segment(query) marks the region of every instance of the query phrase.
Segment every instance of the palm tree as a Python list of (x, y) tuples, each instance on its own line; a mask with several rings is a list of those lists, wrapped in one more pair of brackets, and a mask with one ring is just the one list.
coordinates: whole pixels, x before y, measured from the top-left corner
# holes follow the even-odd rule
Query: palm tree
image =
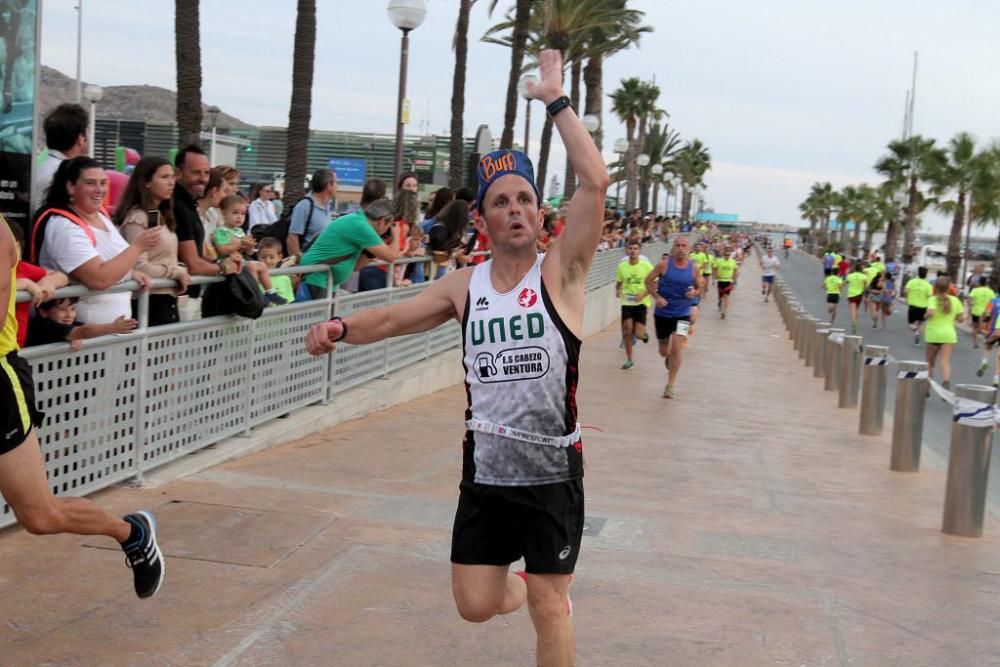
[(648, 210), (648, 206), (650, 185), (652, 185), (652, 200), (654, 210), (658, 200), (660, 177), (652, 173), (652, 166), (671, 161), (682, 143), (678, 132), (665, 123), (661, 126), (658, 122), (654, 122), (647, 136), (643, 150), (650, 158), (650, 165), (643, 169), (643, 183), (641, 195), (641, 206), (644, 210)]
[(700, 140), (695, 138), (678, 150), (672, 160), (668, 162), (671, 170), (680, 177), (684, 189), (681, 207), (681, 216), (682, 222), (687, 222), (690, 218), (690, 211), (692, 200), (692, 193), (695, 188), (704, 184), (703, 179), (704, 175), (711, 167), (711, 157), (708, 150)]
[(178, 146), (184, 146), (198, 143), (202, 124), (200, 38), (199, 0), (175, 0), (175, 49), (177, 82), (176, 115), (178, 131)]
[(601, 124), (593, 135), (595, 143), (600, 151), (603, 145), (603, 64), (606, 59), (618, 52), (639, 44), (642, 34), (653, 32), (653, 27), (641, 25), (645, 12), (627, 8), (627, 0), (604, 0), (603, 4), (615, 15), (613, 19), (595, 28), (592, 34), (587, 36), (586, 63), (583, 69), (583, 79), (586, 90), (584, 109), (584, 114), (594, 115)]
[(283, 202), (287, 210), (291, 210), (291, 206), (303, 196), (308, 156), (308, 144), (311, 114), (311, 95), (314, 69), (316, 34), (316, 0), (298, 0), (293, 53), (292, 87), (287, 135), (285, 167), (286, 183)]
[(466, 67), (468, 43), (468, 30), (471, 7), (475, 0), (460, 0), (453, 45), (455, 52), (455, 63), (451, 104), (451, 119), (449, 153), (449, 187), (455, 189), (461, 186), (464, 180), (464, 114)]
[[(631, 189), (635, 167), (635, 134), (642, 105), (642, 82), (637, 76), (626, 79), (622, 79), (620, 87), (611, 94), (613, 112), (626, 127), (626, 138), (628, 146), (621, 158), (624, 168), (626, 181)], [(632, 208), (634, 204), (627, 196), (626, 200), (628, 208)]]
[(818, 236), (819, 244), (818, 251), (824, 251), (828, 242), (828, 230), (834, 207), (835, 201), (835, 194), (831, 182), (824, 182), (822, 183), (814, 183), (810, 191), (810, 197), (814, 204), (819, 215), (820, 230)]
[(876, 164), (876, 170), (883, 171), (880, 167), (886, 158), (897, 160), (907, 177), (907, 200), (904, 227), (904, 238), (903, 261), (908, 264), (913, 262), (913, 252), (915, 248), (917, 216), (922, 207), (926, 205), (925, 199), (919, 188), (920, 183), (927, 180), (929, 176), (945, 159), (943, 151), (935, 146), (935, 140), (915, 135), (906, 139), (894, 140), (888, 144), (889, 154)]
[[(513, 147), (514, 127), (516, 120), (518, 101), (518, 94), (517, 85), (521, 76), (533, 6), (533, 0), (516, 0), (512, 16), (508, 13), (508, 19), (511, 25), (511, 36), (509, 45), (511, 49), (511, 66), (509, 70), (505, 109), (504, 124), (500, 145), (501, 149)], [(491, 0), (489, 11), (491, 16), (499, 0)]]
[[(952, 281), (959, 281), (962, 261), (962, 251), (961, 247), (962, 233), (968, 208), (968, 199), (977, 167), (974, 137), (966, 132), (959, 132), (950, 140), (945, 159), (930, 176), (933, 194), (938, 198), (936, 206), (941, 212), (953, 214), (948, 243), (947, 260), (947, 272)], [(941, 199), (949, 193), (953, 193), (955, 198)]]
[(809, 224), (809, 235), (808, 240), (809, 248), (809, 252), (814, 252), (815, 248), (816, 234), (816, 228), (821, 219), (821, 214), (817, 203), (814, 197), (810, 194), (804, 201), (800, 203), (798, 207), (803, 219), (808, 220)]
[(884, 248), (885, 259), (895, 259), (898, 255), (898, 239), (899, 229), (904, 217), (904, 210), (901, 203), (905, 197), (904, 193), (907, 183), (907, 173), (905, 163), (893, 156), (886, 156), (876, 163), (875, 168), (885, 179), (880, 186), (880, 191), (884, 199), (892, 204), (892, 208), (888, 211), (889, 215), (886, 220), (886, 236)]
[[(994, 142), (991, 146), (980, 153), (977, 159), (977, 168), (971, 191), (970, 216), (981, 225), (1000, 223), (1000, 143)], [(995, 246), (995, 250), (990, 279), (991, 287), (996, 291), (1000, 292), (1000, 233), (998, 233)]]

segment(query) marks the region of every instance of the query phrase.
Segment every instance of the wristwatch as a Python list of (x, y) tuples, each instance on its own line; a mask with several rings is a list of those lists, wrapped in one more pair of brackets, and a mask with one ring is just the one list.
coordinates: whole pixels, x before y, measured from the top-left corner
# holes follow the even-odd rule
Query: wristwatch
[(572, 107), (571, 101), (567, 96), (563, 95), (547, 105), (546, 109), (548, 116), (555, 117), (560, 112), (567, 108)]
[(342, 327), (341, 334), (332, 342), (336, 343), (344, 339), (348, 334), (348, 327), (346, 323), (340, 316), (335, 316), (330, 319), (331, 322), (336, 321), (340, 323)]

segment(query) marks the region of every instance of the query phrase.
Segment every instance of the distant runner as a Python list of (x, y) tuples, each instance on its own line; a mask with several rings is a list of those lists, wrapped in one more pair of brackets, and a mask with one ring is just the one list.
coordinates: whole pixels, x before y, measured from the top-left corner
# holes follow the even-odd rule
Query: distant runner
[(762, 270), (762, 282), (761, 291), (764, 298), (764, 302), (767, 303), (772, 292), (775, 277), (781, 265), (780, 260), (774, 255), (774, 251), (772, 247), (768, 247), (765, 256), (761, 258), (760, 266)]
[(926, 314), (933, 288), (927, 280), (928, 268), (923, 266), (918, 268), (918, 277), (910, 279), (905, 285), (904, 294), (908, 308), (907, 318), (909, 327), (914, 335), (914, 344), (919, 345), (922, 331), (925, 323)]
[(827, 311), (830, 324), (832, 325), (835, 321), (840, 295), (844, 281), (832, 269), (827, 271), (827, 274), (822, 284), (826, 294)]
[(648, 335), (646, 325), (648, 308), (652, 306), (652, 299), (646, 291), (645, 278), (654, 267), (647, 259), (640, 257), (641, 242), (632, 240), (626, 247), (629, 259), (619, 264), (616, 274), (616, 295), (621, 301), (621, 318), (622, 336), (627, 359), (622, 369), (627, 370), (633, 367), (633, 347), (635, 338), (648, 343)]
[(725, 319), (728, 308), (730, 294), (734, 288), (738, 277), (739, 269), (737, 261), (732, 258), (730, 249), (727, 247), (723, 250), (723, 254), (715, 261), (714, 268), (714, 274), (716, 278), (719, 299), (718, 306), (721, 319)]

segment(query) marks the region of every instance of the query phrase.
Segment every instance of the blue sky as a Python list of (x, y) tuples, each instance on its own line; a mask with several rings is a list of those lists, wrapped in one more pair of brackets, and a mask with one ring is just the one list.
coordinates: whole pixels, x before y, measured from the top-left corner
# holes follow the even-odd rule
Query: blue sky
[[(779, 0), (752, 3), (736, 0), (634, 1), (656, 31), (645, 37), (640, 48), (617, 55), (605, 64), (605, 89), (610, 93), (624, 76), (655, 77), (663, 92), (660, 101), (683, 138), (699, 137), (710, 149), (715, 167), (708, 177), (707, 201), (719, 211), (739, 213), (742, 218), (798, 224), (797, 205), (815, 180), (830, 180), (836, 186), (878, 180), (870, 167), (899, 132), (914, 50), (921, 51), (915, 131), (945, 141), (961, 129), (971, 131), (984, 145), (999, 135), (1000, 80), (994, 74), (1000, 52), (993, 30), (1000, 24), (1000, 5), (969, 0), (945, 2), (890, 0), (826, 3)], [(291, 0), (201, 1), (203, 100), (256, 125), (285, 125), (287, 120), (295, 3)], [(393, 132), (400, 34), (386, 19), (386, 0), (320, 0), (312, 124), (317, 129)], [(175, 89), (172, 1), (84, 0), (83, 79), (100, 85), (149, 84)], [(424, 120), (431, 132), (444, 133), (448, 127), (453, 59), (450, 43), (458, 8), (455, 0), (428, 0), (427, 21), (412, 33), (408, 93), (411, 100), (411, 132), (418, 133)], [(473, 6), (465, 123), (469, 134), (482, 122), (500, 135), (509, 53), (505, 48), (476, 41), (511, 3), (502, 1), (492, 20), (485, 0)], [(72, 0), (48, 0), (43, 11), (42, 62), (73, 76), (76, 68), (76, 14)], [(625, 133), (615, 119), (604, 114), (606, 144)], [(564, 152), (557, 142), (552, 150), (556, 173), (561, 176)], [(535, 108), (532, 142), (537, 149), (541, 109)], [(946, 221), (933, 217), (926, 226), (944, 230)], [(524, 135), (522, 104), (515, 136)]]

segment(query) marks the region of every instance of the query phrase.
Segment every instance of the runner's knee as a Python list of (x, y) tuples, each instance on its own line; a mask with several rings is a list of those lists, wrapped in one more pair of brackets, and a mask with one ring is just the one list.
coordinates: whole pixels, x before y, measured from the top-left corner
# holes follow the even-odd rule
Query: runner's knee
[(36, 535), (49, 535), (62, 532), (62, 518), (58, 508), (54, 503), (38, 504), (19, 507), (14, 507), (14, 513), (19, 523), (30, 533)]
[(456, 608), (461, 618), (466, 621), (476, 623), (480, 623), (488, 621), (499, 613), (502, 602), (502, 600), (494, 600), (483, 597), (467, 598), (461, 599), (456, 595)]

